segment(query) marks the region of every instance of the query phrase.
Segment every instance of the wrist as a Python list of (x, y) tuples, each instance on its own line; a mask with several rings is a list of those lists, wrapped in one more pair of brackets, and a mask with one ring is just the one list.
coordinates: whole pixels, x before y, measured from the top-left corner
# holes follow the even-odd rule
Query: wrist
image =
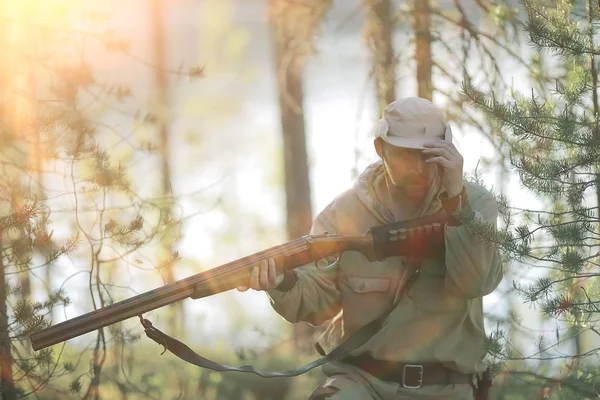
[(450, 226), (458, 226), (462, 224), (462, 219), (467, 215), (472, 215), (472, 210), (464, 185), (459, 193), (453, 196), (448, 192), (444, 192), (440, 194), (439, 198), (446, 213), (449, 219), (448, 224)]
[(464, 188), (465, 187), (461, 185), (461, 186), (457, 188), (452, 188), (448, 189), (447, 188), (445, 192), (448, 198), (453, 198), (459, 195), (463, 192)]
[(275, 290), (283, 292), (290, 290), (296, 283), (297, 279), (297, 276), (294, 270), (286, 270), (283, 279), (280, 284), (276, 287), (273, 289)]

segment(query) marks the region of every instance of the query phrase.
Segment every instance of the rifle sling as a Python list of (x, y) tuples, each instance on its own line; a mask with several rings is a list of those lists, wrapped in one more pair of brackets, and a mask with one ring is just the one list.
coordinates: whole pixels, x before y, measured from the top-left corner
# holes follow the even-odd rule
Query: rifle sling
[(418, 271), (412, 275), (407, 283), (401, 290), (395, 302), (380, 316), (362, 327), (329, 353), (325, 355), (321, 347), (317, 343), (317, 350), (323, 355), (323, 357), (296, 369), (279, 372), (272, 372), (260, 370), (250, 365), (244, 365), (239, 367), (226, 365), (210, 360), (199, 355), (183, 343), (169, 336), (153, 326), (151, 322), (141, 316), (139, 316), (147, 336), (165, 348), (163, 352), (167, 350), (183, 360), (200, 367), (209, 369), (220, 372), (234, 371), (235, 372), (250, 372), (266, 378), (277, 377), (292, 377), (300, 375), (319, 366), (332, 361), (341, 360), (350, 355), (351, 352), (363, 345), (377, 333), (379, 332), (383, 325), (384, 320), (388, 317), (395, 308), (403, 296), (409, 289), (418, 273)]

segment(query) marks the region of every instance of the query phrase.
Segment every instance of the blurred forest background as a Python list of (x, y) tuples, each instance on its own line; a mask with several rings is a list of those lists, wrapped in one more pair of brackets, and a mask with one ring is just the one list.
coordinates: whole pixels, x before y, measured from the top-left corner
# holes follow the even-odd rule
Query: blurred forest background
[[(488, 357), (494, 368), (493, 399), (597, 399), (599, 334), (598, 313), (600, 162), (597, 38), (598, 4), (590, 0), (335, 0), (0, 0), (0, 376), (2, 399), (305, 399), (324, 378), (318, 369), (296, 378), (266, 380), (250, 374), (216, 373), (187, 365), (145, 337), (135, 318), (34, 353), (28, 336), (37, 330), (306, 234), (313, 217), (375, 159), (370, 130), (386, 104), (407, 95), (431, 99), (445, 111), (455, 133), (455, 144), (465, 159), (465, 172), (497, 194), (502, 213), (498, 232), (481, 233), (501, 245), (507, 266), (502, 287), (484, 299), (489, 342)], [(146, 318), (209, 358), (232, 365), (251, 364), (263, 370), (291, 369), (319, 357), (312, 345), (322, 327), (288, 324), (272, 310), (264, 293), (231, 291), (203, 299), (183, 301), (147, 314)]]

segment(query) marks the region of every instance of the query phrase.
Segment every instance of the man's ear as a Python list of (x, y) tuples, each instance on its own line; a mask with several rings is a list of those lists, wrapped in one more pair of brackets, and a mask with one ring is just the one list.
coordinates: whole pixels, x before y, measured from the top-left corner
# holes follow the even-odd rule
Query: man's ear
[(382, 153), (382, 139), (380, 138), (376, 138), (374, 141), (374, 145), (377, 155), (381, 158), (383, 158)]

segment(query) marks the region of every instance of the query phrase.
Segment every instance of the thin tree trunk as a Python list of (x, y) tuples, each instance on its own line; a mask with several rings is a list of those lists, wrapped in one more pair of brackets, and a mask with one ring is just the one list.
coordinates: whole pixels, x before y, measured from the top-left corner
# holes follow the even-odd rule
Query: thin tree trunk
[[(161, 163), (161, 177), (162, 215), (162, 221), (170, 226), (166, 228), (161, 240), (165, 256), (170, 258), (173, 253), (177, 232), (177, 227), (173, 225), (172, 217), (173, 211), (173, 204), (171, 182), (171, 174), (169, 161), (170, 147), (168, 124), (168, 85), (165, 59), (166, 49), (164, 41), (164, 23), (163, 19), (164, 9), (162, 0), (153, 0), (151, 7), (152, 34), (154, 47), (154, 63), (158, 116), (158, 123)], [(168, 305), (168, 328), (171, 334), (176, 335), (182, 331), (183, 309), (181, 302)], [(168, 261), (163, 265), (167, 266), (164, 271), (166, 283), (174, 283), (173, 263)]]
[[(16, 394), (12, 369), (12, 360), (11, 345), (8, 321), (8, 309), (7, 305), (8, 299), (8, 295), (6, 291), (5, 268), (1, 254), (0, 257), (0, 381), (1, 386), (0, 390), (2, 400), (12, 400), (16, 399)], [(0, 249), (2, 249), (3, 242), (0, 236)]]
[(281, 118), (281, 129), (283, 138), (286, 202), (287, 235), (289, 240), (297, 238), (308, 233), (312, 224), (312, 214), (308, 159), (307, 155), (303, 103), (302, 77), (303, 69), (297, 57), (290, 49), (289, 44), (291, 39), (275, 28), (275, 44), (276, 72), (278, 79), (278, 96)]
[[(38, 120), (35, 118), (36, 108), (36, 94), (35, 65), (30, 64), (28, 67), (27, 95), (21, 97), (22, 107), (19, 117), (19, 122), (20, 126), (18, 131), (24, 132), (29, 131), (30, 135), (29, 168), (31, 170), (31, 176), (35, 177), (31, 183), (29, 190), (30, 194), (37, 196), (40, 201), (43, 196), (43, 188), (41, 185), (43, 156), (41, 150), (41, 131), (35, 126), (30, 126)], [(31, 287), (30, 270), (24, 270), (19, 275), (22, 290), (20, 294), (25, 300), (31, 297), (32, 291)], [(44, 269), (49, 270), (49, 265)], [(34, 44), (38, 41), (34, 41)]]
[[(6, 283), (5, 266), (1, 251), (0, 252), (0, 386), (0, 398), (3, 400), (16, 400), (16, 394), (14, 383), (12, 364), (13, 363), (12, 356), (8, 320), (8, 296)], [(10, 119), (11, 115), (6, 106), (9, 102), (9, 95), (7, 91), (8, 81), (8, 60), (3, 60), (0, 63), (0, 131), (4, 130), (4, 134), (11, 134), (12, 122)], [(4, 53), (9, 54), (4, 51), (5, 39), (5, 25), (0, 22), (0, 54)], [(0, 15), (4, 15), (5, 5), (4, 1), (0, 0)], [(3, 232), (0, 231), (0, 249), (3, 250)]]
[(368, 16), (367, 21), (368, 28), (369, 46), (372, 52), (373, 72), (375, 79), (378, 108), (381, 115), (387, 105), (394, 101), (396, 97), (395, 85), (396, 85), (393, 43), (393, 14), (392, 5), (390, 0), (370, 0), (367, 4), (367, 12)]
[(415, 55), (417, 83), (417, 96), (423, 98), (432, 100), (433, 89), (432, 76), (432, 68), (433, 64), (432, 60), (431, 41), (431, 13), (429, 0), (415, 0), (413, 12), (414, 20), (413, 18), (414, 25), (413, 29), (415, 34)]
[[(598, 94), (598, 67), (595, 61), (594, 54), (590, 54), (590, 64), (592, 79), (592, 95), (595, 124), (597, 128), (596, 135), (599, 136), (599, 142), (600, 140), (600, 129), (599, 125), (600, 121), (600, 108)], [(593, 29), (593, 22), (594, 20), (593, 11), (595, 7), (591, 0), (588, 0), (587, 12), (588, 14), (588, 23), (592, 29), (590, 29), (590, 39), (593, 44), (595, 32)], [(597, 215), (600, 220), (600, 167), (597, 167), (596, 172), (596, 193)], [(598, 224), (599, 231), (598, 233), (600, 236), (600, 224)]]
[[(273, 29), (274, 52), (275, 58), (275, 70), (277, 81), (284, 159), (286, 204), (286, 224), (288, 241), (300, 237), (308, 233), (312, 225), (312, 212), (308, 160), (307, 154), (303, 104), (302, 76), (303, 72), (303, 54), (299, 54), (298, 48), (291, 45), (294, 38), (290, 36), (286, 30), (281, 28), (281, 22), (274, 21), (272, 25)], [(303, 324), (294, 324), (294, 339), (296, 348), (304, 349), (309, 341), (312, 328)]]
[[(45, 153), (42, 149), (42, 134), (40, 129), (36, 129), (34, 141), (35, 141), (35, 164), (36, 174), (40, 190), (40, 196), (44, 196), (45, 187), (44, 182), (44, 175), (42, 171), (42, 161), (45, 156)], [(53, 292), (53, 283), (52, 270), (53, 268), (50, 264), (44, 267), (44, 284), (47, 296), (50, 299)], [(51, 320), (57, 320), (58, 314), (56, 307), (52, 307), (50, 311)]]
[[(590, 72), (592, 79), (592, 105), (596, 129), (596, 135), (600, 135), (600, 128), (598, 128), (600, 121), (600, 108), (598, 100), (598, 72), (594, 54), (590, 54)], [(577, 355), (581, 355), (586, 354), (595, 348), (594, 342), (597, 335), (593, 330), (586, 329), (575, 337)], [(598, 5), (589, 0), (587, 2), (587, 17), (589, 28), (590, 39), (593, 44), (596, 31), (594, 28), (594, 9), (597, 9)], [(596, 193), (597, 215), (600, 219), (600, 169), (596, 167)], [(579, 298), (581, 302), (587, 302), (589, 301), (579, 289), (575, 299)], [(578, 288), (585, 287), (586, 282), (586, 278), (578, 278), (579, 284), (575, 285)], [(600, 236), (600, 223), (597, 229)], [(576, 362), (579, 362), (579, 357)]]

